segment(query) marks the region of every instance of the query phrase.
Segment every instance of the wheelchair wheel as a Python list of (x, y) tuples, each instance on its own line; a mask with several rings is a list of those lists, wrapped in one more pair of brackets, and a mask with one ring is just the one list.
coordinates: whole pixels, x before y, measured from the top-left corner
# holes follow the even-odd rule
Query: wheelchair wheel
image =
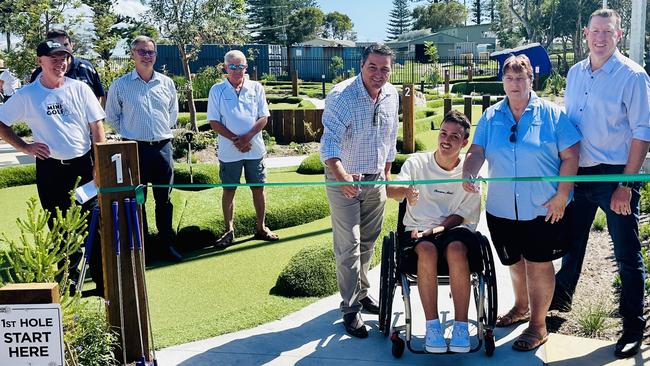
[(399, 336), (398, 332), (394, 332), (391, 336), (392, 347), (391, 350), (392, 354), (395, 358), (399, 358), (403, 355), (405, 348), (405, 341), (399, 337)]
[(485, 347), (485, 351), (487, 356), (490, 357), (494, 354), (495, 348), (495, 338), (492, 329), (488, 329), (485, 333), (484, 340)]
[(498, 306), (497, 297), (497, 286), (495, 266), (494, 260), (490, 246), (490, 244), (486, 237), (480, 235), (480, 244), (484, 268), (484, 275), (486, 287), (486, 314), (485, 312), (486, 321), (485, 325), (489, 328), (493, 328), (495, 325), (497, 317)]
[(382, 245), (382, 252), (380, 278), (379, 321), (379, 330), (386, 336), (390, 333), (392, 305), (396, 284), (396, 263), (395, 250), (396, 242), (395, 233), (391, 232), (388, 236), (385, 236)]

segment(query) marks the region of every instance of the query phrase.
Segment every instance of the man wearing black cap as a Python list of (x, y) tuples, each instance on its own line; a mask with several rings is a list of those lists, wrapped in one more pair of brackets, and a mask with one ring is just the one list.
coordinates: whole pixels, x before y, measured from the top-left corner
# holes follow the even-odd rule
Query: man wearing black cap
[[(74, 58), (68, 66), (65, 76), (84, 82), (90, 87), (95, 95), (101, 102), (104, 97), (105, 99), (105, 92), (98, 73), (91, 63), (88, 61)], [(74, 45), (71, 40), (69, 35), (66, 31), (59, 29), (53, 29), (47, 32), (46, 38), (56, 41), (66, 48), (72, 54)], [(34, 82), (42, 72), (42, 68), (38, 67), (32, 74), (30, 79), (30, 83)]]
[[(0, 137), (19, 151), (36, 157), (36, 175), (38, 195), (43, 208), (54, 214), (57, 207), (64, 213), (70, 205), (69, 193), (79, 176), (83, 185), (93, 179), (93, 165), (91, 155), (91, 142), (103, 142), (105, 138), (103, 126), (104, 112), (92, 91), (85, 83), (66, 77), (65, 73), (73, 59), (71, 52), (64, 46), (54, 40), (47, 40), (39, 44), (37, 48), (38, 63), (42, 68), (42, 72), (36, 81), (18, 90), (13, 97), (0, 107)], [(33, 143), (28, 143), (16, 135), (9, 126), (19, 121), (25, 121), (33, 132)], [(91, 265), (91, 273), (99, 288), (101, 284), (101, 265), (95, 266)], [(81, 257), (78, 253), (70, 257), (73, 267)], [(70, 271), (70, 277), (74, 282), (78, 275), (76, 271)], [(99, 253), (99, 249), (92, 252)]]

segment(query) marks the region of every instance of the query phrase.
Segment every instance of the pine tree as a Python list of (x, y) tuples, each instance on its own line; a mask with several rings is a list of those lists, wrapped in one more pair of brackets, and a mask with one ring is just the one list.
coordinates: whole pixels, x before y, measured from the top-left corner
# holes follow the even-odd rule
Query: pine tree
[(315, 0), (248, 0), (248, 18), (251, 25), (252, 39), (255, 43), (266, 44), (286, 44), (289, 20), (290, 15), (303, 8), (316, 5)]
[(408, 0), (393, 0), (393, 8), (389, 14), (390, 16), (388, 27), (387, 31), (389, 35), (387, 40), (394, 40), (398, 38), (398, 36), (410, 30), (411, 30), (412, 22), (411, 12), (408, 6)]

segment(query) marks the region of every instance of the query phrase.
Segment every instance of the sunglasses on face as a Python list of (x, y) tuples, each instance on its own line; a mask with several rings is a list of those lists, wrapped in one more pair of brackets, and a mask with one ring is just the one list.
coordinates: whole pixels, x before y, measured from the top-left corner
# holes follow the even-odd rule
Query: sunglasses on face
[(238, 64), (240, 65), (233, 64), (229, 64), (228, 67), (228, 69), (235, 71), (236, 70), (243, 70), (247, 68), (247, 65), (245, 64)]
[(509, 140), (511, 143), (515, 143), (517, 139), (516, 132), (517, 134), (517, 125), (516, 123), (512, 125), (510, 129), (511, 134), (509, 138)]
[(154, 57), (157, 53), (156, 51), (150, 50), (139, 49), (135, 50), (138, 55), (142, 57), (148, 56), (150, 57)]

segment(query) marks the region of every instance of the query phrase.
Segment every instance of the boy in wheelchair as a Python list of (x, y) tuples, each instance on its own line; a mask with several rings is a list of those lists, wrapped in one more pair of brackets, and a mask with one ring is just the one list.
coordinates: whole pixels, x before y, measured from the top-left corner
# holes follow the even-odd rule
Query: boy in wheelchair
[[(468, 352), (470, 348), (470, 339), (468, 327), (468, 310), (470, 298), (470, 261), (480, 261), (480, 251), (474, 231), (480, 215), (480, 195), (468, 193), (463, 190), (461, 183), (443, 183), (414, 186), (396, 185), (387, 185), (387, 195), (399, 201), (406, 199), (408, 203), (403, 222), (406, 231), (398, 234), (402, 249), (413, 250), (417, 257), (417, 275), (418, 289), (426, 319), (425, 351), (432, 353), (458, 352)], [(399, 174), (395, 179), (399, 181), (461, 178), (463, 161), (459, 151), (468, 143), (470, 124), (466, 116), (455, 109), (446, 114), (441, 125), (438, 137), (438, 146), (436, 152), (415, 154), (405, 161)], [(454, 306), (454, 322), (451, 340), (447, 345), (439, 318), (437, 304), (437, 275), (446, 274), (439, 271), (448, 271)]]

